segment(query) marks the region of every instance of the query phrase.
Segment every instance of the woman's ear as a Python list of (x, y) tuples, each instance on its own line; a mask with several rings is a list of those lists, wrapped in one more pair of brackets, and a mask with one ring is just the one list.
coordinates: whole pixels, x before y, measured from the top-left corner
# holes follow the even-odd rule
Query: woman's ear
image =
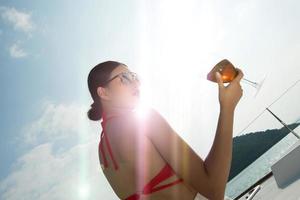
[(98, 87), (97, 89), (97, 93), (100, 98), (107, 100), (109, 99), (109, 95), (108, 97), (107, 92), (105, 88), (103, 87)]

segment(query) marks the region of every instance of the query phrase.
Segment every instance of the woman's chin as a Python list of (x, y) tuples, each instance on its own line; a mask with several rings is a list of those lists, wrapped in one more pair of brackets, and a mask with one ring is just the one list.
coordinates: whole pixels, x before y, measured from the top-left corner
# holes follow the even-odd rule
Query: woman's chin
[(130, 103), (130, 106), (135, 108), (136, 107), (138, 106), (140, 102), (140, 98), (138, 97), (134, 98), (133, 97)]

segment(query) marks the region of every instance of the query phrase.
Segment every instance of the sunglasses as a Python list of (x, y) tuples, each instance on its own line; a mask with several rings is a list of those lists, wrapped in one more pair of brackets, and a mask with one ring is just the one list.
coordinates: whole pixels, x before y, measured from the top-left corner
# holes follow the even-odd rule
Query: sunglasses
[(140, 79), (138, 75), (137, 74), (137, 73), (130, 71), (125, 71), (127, 72), (123, 72), (116, 75), (110, 79), (105, 82), (104, 85), (106, 85), (111, 81), (118, 77), (119, 77), (121, 81), (124, 85), (128, 85), (134, 82), (135, 81), (140, 82)]

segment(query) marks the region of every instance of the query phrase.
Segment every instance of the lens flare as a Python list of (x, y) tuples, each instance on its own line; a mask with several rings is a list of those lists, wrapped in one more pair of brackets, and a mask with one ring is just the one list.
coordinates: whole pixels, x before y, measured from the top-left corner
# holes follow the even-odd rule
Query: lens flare
[(88, 184), (83, 184), (79, 186), (78, 191), (79, 196), (81, 199), (85, 199), (89, 198), (90, 190), (90, 188)]
[(150, 91), (147, 86), (145, 81), (140, 86), (140, 98), (135, 109), (135, 112), (138, 118), (142, 119), (142, 118), (146, 117), (146, 116), (149, 111), (150, 105), (151, 105), (151, 101), (149, 93)]

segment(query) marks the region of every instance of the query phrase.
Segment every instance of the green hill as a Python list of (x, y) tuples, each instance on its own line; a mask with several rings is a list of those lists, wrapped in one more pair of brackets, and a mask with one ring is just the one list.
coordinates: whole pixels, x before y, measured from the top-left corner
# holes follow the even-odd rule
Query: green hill
[[(269, 149), (283, 138), (289, 133), (288, 129), (284, 127), (280, 129), (268, 129), (264, 131), (253, 132), (239, 136), (233, 137), (233, 148), (232, 161), (231, 168), (228, 180), (229, 181), (235, 176), (239, 173), (263, 154)], [(292, 129), (295, 129), (300, 123), (293, 123), (287, 126)]]

